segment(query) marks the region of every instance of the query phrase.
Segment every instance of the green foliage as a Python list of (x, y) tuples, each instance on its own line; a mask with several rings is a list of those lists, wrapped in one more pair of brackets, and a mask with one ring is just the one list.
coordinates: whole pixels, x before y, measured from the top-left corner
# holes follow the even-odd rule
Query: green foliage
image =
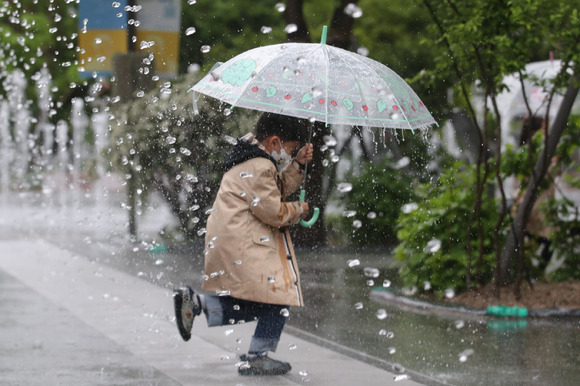
[(580, 280), (580, 212), (569, 199), (563, 199), (561, 200), (551, 200), (545, 203), (542, 208), (547, 214), (547, 225), (555, 229), (551, 237), (551, 247), (553, 251), (553, 259), (560, 262), (555, 270), (549, 274), (549, 278), (554, 281), (558, 282), (572, 279), (576, 280)]
[[(21, 70), (25, 75), (26, 79), (35, 79), (42, 68), (47, 68), (52, 78), (52, 90), (55, 103), (62, 103), (69, 99), (74, 90), (69, 86), (81, 80), (76, 70), (77, 56), (76, 46), (77, 23), (77, 6), (70, 0), (54, 0), (49, 3), (32, 0), (22, 0), (17, 2), (5, 1), (0, 5), (0, 68), (0, 83), (2, 83), (7, 75), (16, 69)], [(29, 81), (27, 95), (28, 99), (37, 99), (37, 90), (35, 84)], [(0, 96), (5, 96), (5, 89), (0, 87)], [(55, 114), (60, 113), (55, 110)]]
[[(571, 279), (580, 280), (580, 215), (577, 202), (573, 202), (567, 195), (568, 193), (560, 189), (562, 199), (550, 199), (540, 205), (540, 210), (546, 215), (546, 226), (553, 229), (550, 237), (554, 260), (561, 262), (554, 271), (550, 273), (549, 278), (554, 281), (563, 281)], [(558, 149), (558, 162), (550, 173), (561, 176), (560, 187), (564, 183), (573, 188), (580, 189), (580, 161), (579, 157), (580, 147), (580, 116), (571, 116), (566, 133), (562, 140), (562, 144)]]
[(351, 241), (356, 245), (365, 246), (390, 246), (396, 241), (395, 225), (402, 205), (414, 199), (413, 190), (413, 179), (397, 168), (387, 158), (377, 163), (370, 162), (365, 166), (361, 175), (352, 181), (352, 190), (346, 195), (347, 209), (342, 221), (344, 230), (350, 234)]
[[(475, 193), (473, 189), (475, 175), (473, 166), (467, 167), (459, 162), (444, 172), (436, 183), (420, 185), (416, 192), (422, 201), (409, 204), (400, 216), (397, 224), (399, 244), (395, 250), (395, 257), (403, 263), (400, 272), (400, 277), (404, 285), (424, 290), (426, 282), (431, 284), (426, 289), (441, 296), (446, 289), (461, 291), (466, 289), (466, 275), (469, 267), (467, 246), (469, 217), (474, 207)], [(485, 235), (490, 235), (497, 220), (498, 211), (496, 200), (492, 198), (485, 198), (482, 208), (482, 227)], [(483, 258), (479, 274), (480, 282), (485, 283), (491, 278), (494, 266), (494, 257), (491, 237), (486, 237), (484, 244)], [(479, 249), (477, 227), (473, 226), (471, 230), (471, 247), (474, 252)], [(476, 277), (476, 264), (474, 260), (471, 264), (471, 276)]]

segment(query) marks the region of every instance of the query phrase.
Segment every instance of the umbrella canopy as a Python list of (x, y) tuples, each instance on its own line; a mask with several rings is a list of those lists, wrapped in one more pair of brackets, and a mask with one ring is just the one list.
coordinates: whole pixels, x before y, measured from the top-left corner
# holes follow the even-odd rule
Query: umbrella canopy
[(213, 70), (194, 86), (192, 90), (218, 99), (234, 106), (325, 122), (327, 124), (338, 124), (374, 127), (408, 129), (421, 129), (436, 123), (424, 104), (407, 83), (393, 71), (381, 63), (352, 52), (326, 45), (323, 32), (322, 43), (289, 43), (258, 47), (236, 56)]
[[(498, 101), (502, 107), (502, 115), (517, 116), (528, 116), (528, 111), (525, 103), (524, 92), (531, 110), (535, 116), (541, 117), (545, 114), (548, 103), (549, 89), (553, 86), (548, 82), (555, 78), (561, 69), (561, 60), (548, 60), (546, 61), (536, 62), (530, 63), (525, 66), (524, 73), (528, 77), (523, 80), (524, 86), (523, 90), (518, 73), (506, 76), (503, 80), (508, 89), (498, 95)], [(562, 97), (556, 93), (554, 96), (552, 114), (556, 113), (561, 102)], [(547, 82), (546, 87), (542, 85)]]

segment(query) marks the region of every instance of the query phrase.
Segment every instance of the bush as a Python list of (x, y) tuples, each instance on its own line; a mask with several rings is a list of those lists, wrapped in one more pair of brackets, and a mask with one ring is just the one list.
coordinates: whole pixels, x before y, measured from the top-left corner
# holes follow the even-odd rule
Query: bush
[[(473, 188), (475, 175), (473, 166), (467, 167), (462, 162), (458, 162), (441, 175), (437, 183), (421, 185), (417, 190), (417, 195), (423, 200), (418, 203), (409, 203), (405, 206), (397, 224), (399, 244), (395, 250), (395, 257), (403, 263), (400, 269), (400, 278), (404, 286), (434, 293), (441, 297), (447, 289), (451, 289), (458, 293), (466, 289), (466, 277), (469, 264), (466, 240), (469, 222), (476, 196)], [(498, 210), (496, 200), (492, 197), (484, 198), (482, 209), (482, 225), (485, 236), (483, 253), (478, 277), (481, 284), (491, 280), (495, 263), (492, 239), (492, 230), (497, 220)], [(479, 241), (477, 235), (477, 225), (475, 221), (471, 229), (471, 246), (475, 260), (478, 255)], [(476, 273), (477, 261), (472, 261), (471, 266), (472, 278)]]
[(370, 162), (365, 166), (361, 175), (352, 180), (352, 190), (346, 194), (346, 209), (342, 218), (342, 228), (350, 235), (350, 239), (353, 244), (361, 246), (391, 246), (397, 241), (395, 227), (402, 205), (414, 199), (412, 178), (395, 168), (387, 158), (377, 163)]

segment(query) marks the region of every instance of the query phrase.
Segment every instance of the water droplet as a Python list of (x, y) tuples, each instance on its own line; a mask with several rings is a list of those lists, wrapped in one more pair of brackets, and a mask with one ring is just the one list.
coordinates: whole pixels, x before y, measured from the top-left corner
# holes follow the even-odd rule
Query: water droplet
[(340, 161), (340, 157), (339, 156), (335, 154), (336, 155), (331, 156), (331, 162), (336, 163), (338, 163)]
[(112, 7), (115, 8), (119, 8), (121, 5), (121, 3), (117, 1), (115, 1), (112, 3)]
[(337, 186), (337, 190), (342, 193), (344, 193), (352, 191), (352, 184), (350, 183), (339, 183)]
[(209, 208), (211, 209), (206, 210), (205, 214), (208, 215), (211, 213), (215, 211), (215, 209), (213, 208)]
[(362, 226), (362, 221), (358, 220), (354, 220), (352, 226), (356, 229), (360, 229)]
[(375, 282), (374, 284), (374, 280), (370, 279), (368, 280), (367, 280), (366, 284), (368, 284), (366, 285), (370, 287), (374, 286)]
[(280, 12), (281, 13), (285, 11), (286, 7), (287, 6), (283, 3), (277, 3), (275, 6), (276, 11)]
[(243, 261), (241, 260), (237, 260), (234, 262), (234, 266), (236, 266), (242, 264)]
[(247, 194), (247, 192), (245, 191), (241, 191), (240, 194), (241, 197), (245, 197)]
[(376, 268), (369, 267), (365, 267), (363, 270), (363, 274), (367, 277), (373, 278), (377, 278), (380, 274), (380, 270)]
[(457, 320), (455, 323), (455, 327), (456, 329), (460, 329), (464, 327), (465, 324), (463, 320)]
[(297, 345), (295, 344), (290, 344), (289, 346), (289, 350), (295, 350), (297, 349)]
[(367, 57), (369, 55), (369, 51), (366, 47), (362, 47), (362, 46), (357, 49), (357, 53), (362, 56)]
[(437, 239), (433, 239), (429, 241), (424, 249), (424, 252), (429, 253), (435, 253), (440, 250), (441, 246), (441, 241)]
[(266, 242), (270, 241), (270, 238), (267, 236), (263, 236), (260, 238), (260, 242)]
[(232, 109), (230, 108), (225, 108), (223, 111), (224, 116), (228, 116), (232, 114)]
[(454, 289), (450, 288), (449, 288), (444, 291), (445, 296), (447, 299), (451, 299), (455, 296), (455, 292)]
[(230, 291), (228, 290), (216, 290), (216, 295), (219, 296), (230, 296)]
[(225, 135), (224, 138), (226, 142), (232, 145), (236, 145), (238, 142), (239, 141), (235, 138), (231, 136), (227, 135)]
[(394, 377), (394, 381), (397, 382), (407, 380), (409, 380), (409, 376), (406, 374), (400, 374), (402, 375), (397, 375)]
[(396, 348), (394, 347), (389, 347), (388, 350), (389, 354), (393, 355), (394, 354), (396, 353)]
[(390, 339), (394, 338), (394, 333), (390, 331), (386, 333), (386, 338)]
[(396, 163), (395, 168), (396, 169), (401, 169), (409, 165), (410, 164), (410, 160), (409, 157), (405, 157), (407, 156), (403, 157)]
[(308, 375), (308, 371), (304, 370), (300, 371), (299, 370), (299, 375), (301, 375), (303, 377), (307, 377)]
[(268, 282), (270, 283), (274, 283), (276, 282), (276, 278), (273, 276), (269, 276), (268, 278)]
[(373, 211), (369, 212), (367, 215), (367, 218), (373, 220), (371, 219), (375, 219), (377, 216), (376, 212), (371, 212)]
[(343, 211), (342, 216), (345, 217), (350, 218), (348, 217), (353, 217), (355, 216), (357, 212), (353, 210), (345, 210), (347, 211)]
[(403, 287), (401, 290), (402, 294), (405, 296), (410, 296), (414, 295), (417, 291), (417, 287), (413, 286), (411, 287)]
[(227, 336), (232, 334), (234, 331), (233, 329), (229, 329), (225, 331), (224, 334), (225, 335)]
[(387, 331), (385, 329), (381, 329), (379, 332), (379, 335), (383, 336), (387, 334)]
[(423, 288), (425, 291), (429, 291), (432, 287), (430, 282), (429, 281), (425, 281), (423, 284)]
[(386, 319), (388, 315), (387, 314), (386, 310), (382, 309), (379, 309), (376, 313), (376, 315), (377, 319), (382, 320)]
[(161, 265), (165, 262), (161, 259), (159, 259), (155, 261), (155, 265)]
[(287, 308), (283, 308), (280, 312), (280, 315), (285, 316), (283, 317), (288, 317), (290, 314), (288, 309)]
[(418, 209), (418, 204), (414, 203), (409, 203), (402, 206), (401, 209), (403, 213), (408, 214), (412, 212), (417, 209)]
[(250, 172), (241, 172), (240, 175), (241, 178), (249, 178), (253, 177), (253, 174)]
[(185, 33), (186, 36), (189, 36), (195, 33), (196, 32), (196, 28), (194, 27), (191, 27), (187, 28), (187, 29)]
[(324, 135), (323, 138), (324, 142), (327, 147), (333, 147), (337, 145), (337, 141), (335, 137), (330, 135)]
[(211, 49), (212, 48), (208, 45), (202, 45), (200, 51), (203, 53), (209, 53)]
[(188, 5), (192, 5), (196, 4), (197, 0), (188, 0)]
[(238, 305), (234, 305), (233, 308), (234, 310), (239, 311), (240, 310), (240, 306)]
[(363, 309), (364, 306), (362, 302), (358, 302), (354, 304), (355, 308), (356, 309), (358, 310)]
[(166, 143), (168, 144), (172, 144), (176, 143), (176, 138), (172, 136), (168, 136), (166, 139)]
[(293, 24), (289, 24), (284, 28), (284, 32), (288, 33), (286, 34), (291, 34), (296, 32), (298, 30), (298, 26), (297, 25), (292, 23)]
[(207, 231), (206, 228), (202, 228), (197, 231), (197, 235), (200, 236), (204, 235)]
[(467, 361), (470, 356), (474, 354), (474, 350), (472, 349), (467, 349), (465, 350), (459, 354), (459, 361), (463, 363)]
[(260, 197), (256, 196), (254, 196), (252, 200), (251, 205), (252, 207), (256, 207), (260, 201), (261, 200)]
[(391, 282), (390, 280), (385, 279), (383, 282), (383, 287), (388, 288), (390, 287), (392, 283)]
[(215, 248), (215, 243), (213, 241), (209, 241), (211, 242), (208, 242), (207, 246), (210, 250), (211, 249)]
[(272, 32), (272, 28), (267, 26), (262, 26), (261, 29), (261, 33), (266, 34), (268, 34)]
[(352, 268), (353, 267), (360, 265), (360, 260), (358, 259), (351, 259), (353, 260), (348, 260), (347, 262), (348, 266)]
[(353, 3), (349, 3), (344, 9), (344, 13), (353, 18), (360, 18), (363, 14), (363, 13), (362, 9), (355, 4)]

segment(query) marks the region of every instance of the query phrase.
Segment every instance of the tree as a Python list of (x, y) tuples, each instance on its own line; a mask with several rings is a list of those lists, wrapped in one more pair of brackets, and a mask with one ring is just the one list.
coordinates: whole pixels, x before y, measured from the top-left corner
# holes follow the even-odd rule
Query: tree
[[(477, 195), (468, 226), (478, 229), (477, 236), (482, 247), (487, 235), (483, 231), (481, 218), (483, 196), (491, 174), (495, 175), (495, 182), (501, 198), (501, 211), (493, 232), (494, 247), (496, 256), (495, 281), (498, 290), (517, 274), (522, 275), (522, 251), (524, 230), (553, 154), (565, 129), (571, 105), (578, 91), (573, 77), (569, 75), (570, 68), (576, 73), (579, 68), (578, 47), (580, 40), (580, 24), (577, 1), (549, 0), (528, 1), (524, 0), (509, 1), (497, 0), (486, 2), (470, 0), (450, 0), (438, 2), (430, 0), (421, 0), (432, 18), (431, 37), (425, 41), (431, 46), (434, 41), (440, 49), (432, 66), (422, 75), (422, 79), (433, 86), (445, 82), (456, 86), (479, 137), (479, 150), (477, 159), (475, 190)], [(530, 164), (530, 177), (523, 203), (518, 208), (513, 224), (508, 224), (507, 201), (503, 187), (503, 177), (500, 168), (503, 149), (501, 141), (502, 126), (497, 97), (505, 87), (503, 80), (504, 76), (513, 73), (520, 73), (522, 79), (529, 76), (525, 71), (525, 65), (539, 57), (547, 57), (549, 51), (562, 60), (562, 69), (552, 83), (546, 84), (548, 113), (552, 104), (553, 96), (570, 84), (556, 120), (550, 125), (547, 113), (543, 120), (548, 123), (544, 142), (535, 164)], [(506, 242), (502, 246), (500, 234), (507, 227), (511, 230)], [(468, 251), (470, 266), (473, 262), (473, 252), (468, 241)], [(483, 102), (481, 107), (474, 104), (478, 95)], [(466, 280), (469, 288), (470, 272), (468, 268)], [(478, 260), (482, 259), (482, 248), (479, 248)], [(534, 114), (527, 103), (530, 118)]]

